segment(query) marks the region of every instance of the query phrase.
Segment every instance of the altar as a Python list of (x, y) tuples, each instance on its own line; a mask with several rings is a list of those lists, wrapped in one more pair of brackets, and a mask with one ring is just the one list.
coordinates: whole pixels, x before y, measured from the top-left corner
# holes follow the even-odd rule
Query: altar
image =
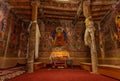
[(52, 67), (57, 67), (62, 66), (66, 68), (67, 66), (67, 60), (69, 60), (70, 59), (69, 52), (65, 51), (57, 51), (59, 52), (55, 51), (57, 52), (52, 52), (50, 56), (50, 60), (52, 65), (54, 66)]

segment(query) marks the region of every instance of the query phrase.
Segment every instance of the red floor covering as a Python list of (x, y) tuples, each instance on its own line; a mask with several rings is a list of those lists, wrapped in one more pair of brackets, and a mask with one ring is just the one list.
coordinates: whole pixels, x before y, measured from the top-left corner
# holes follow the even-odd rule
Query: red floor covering
[(6, 81), (117, 81), (119, 80), (115, 80), (111, 78), (97, 74), (89, 73), (89, 72), (77, 69), (44, 69), (37, 71), (33, 73), (28, 73), (24, 74), (12, 79)]

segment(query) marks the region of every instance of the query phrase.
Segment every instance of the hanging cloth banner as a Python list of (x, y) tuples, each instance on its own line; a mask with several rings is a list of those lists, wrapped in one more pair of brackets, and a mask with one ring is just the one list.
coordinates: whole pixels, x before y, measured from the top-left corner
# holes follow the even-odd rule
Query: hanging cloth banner
[[(38, 21), (34, 21), (30, 22), (30, 23), (28, 27), (28, 32), (30, 32), (31, 25), (34, 23), (36, 24), (36, 30), (35, 37), (36, 35), (35, 40), (36, 38), (35, 43), (35, 58), (36, 60), (39, 56), (39, 45), (41, 34), (40, 33), (39, 26), (37, 22)], [(29, 53), (27, 51), (27, 57)], [(27, 47), (29, 47), (29, 42), (28, 45)], [(29, 52), (29, 49), (28, 50)]]
[(39, 48), (40, 36), (41, 38), (39, 27), (37, 23), (36, 24), (36, 37), (35, 50), (35, 58), (36, 60), (39, 56)]

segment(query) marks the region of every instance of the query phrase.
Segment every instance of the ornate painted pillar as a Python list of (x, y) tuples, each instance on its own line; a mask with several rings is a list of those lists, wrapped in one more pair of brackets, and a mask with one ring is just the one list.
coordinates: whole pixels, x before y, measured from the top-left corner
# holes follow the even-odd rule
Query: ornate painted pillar
[(85, 33), (84, 37), (85, 35), (84, 39), (85, 45), (89, 46), (90, 47), (91, 59), (92, 67), (92, 71), (93, 73), (97, 73), (97, 54), (95, 40), (95, 35), (94, 37), (95, 32), (95, 28), (94, 23), (92, 19), (92, 17), (90, 13), (91, 9), (90, 11), (90, 1), (88, 0), (89, 1), (84, 1), (83, 4), (83, 15), (84, 15), (86, 19), (85, 18), (85, 22), (86, 28)]
[(29, 48), (28, 61), (28, 73), (30, 73), (34, 71), (34, 61), (35, 51), (36, 37), (36, 30), (37, 20), (37, 16), (38, 12), (39, 2), (36, 0), (31, 2), (32, 8), (32, 23), (30, 28), (29, 35), (30, 36), (29, 39)]

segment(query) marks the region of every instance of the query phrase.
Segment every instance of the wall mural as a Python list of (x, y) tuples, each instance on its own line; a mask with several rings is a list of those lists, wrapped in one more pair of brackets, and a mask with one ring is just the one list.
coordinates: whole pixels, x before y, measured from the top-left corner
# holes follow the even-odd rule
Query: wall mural
[(74, 28), (72, 28), (72, 23), (67, 21), (66, 20), (66, 24), (65, 21), (61, 24), (65, 23), (64, 27), (65, 25), (65, 29), (67, 34), (67, 39), (68, 49), (71, 50), (69, 49), (74, 49), (74, 43), (73, 45), (74, 37)]
[(116, 48), (120, 48), (120, 42), (119, 37), (120, 35), (118, 31), (119, 31), (119, 25), (118, 27), (119, 22), (118, 18), (119, 19), (118, 15), (116, 15), (113, 11), (110, 15), (109, 13), (108, 19), (109, 17), (109, 20), (104, 22), (104, 25), (102, 25), (103, 39), (105, 41), (103, 41), (105, 48), (106, 52), (108, 50), (112, 50)]
[[(114, 22), (112, 18), (110, 13), (109, 17), (110, 19), (104, 23), (104, 25), (100, 27), (103, 27), (103, 31), (102, 29), (103, 34), (103, 38), (104, 42), (103, 41), (105, 48), (105, 50), (111, 50), (115, 48), (115, 46), (113, 42), (112, 40), (111, 42), (112, 38), (111, 36), (112, 36), (111, 28), (114, 26)], [(113, 23), (110, 24), (109, 22), (112, 22), (113, 21)], [(108, 35), (108, 33), (109, 33), (109, 34)], [(108, 45), (108, 43), (109, 43), (109, 44)]]
[(40, 41), (40, 52), (48, 52), (52, 51), (52, 48), (55, 47), (63, 46), (67, 47), (65, 49), (67, 48), (67, 50), (74, 51), (84, 51), (88, 50), (88, 47), (85, 46), (84, 41), (84, 33), (85, 29), (84, 24), (80, 22), (75, 25), (77, 26), (73, 27), (72, 28), (72, 24), (69, 20), (68, 22), (67, 20), (61, 23), (60, 21), (56, 22), (55, 20), (55, 22), (51, 20), (51, 22), (49, 22), (49, 26), (47, 22), (46, 24), (47, 20), (45, 23), (45, 29), (44, 27), (45, 31), (42, 33), (44, 33), (41, 38)]
[[(42, 49), (45, 50), (49, 50), (50, 52), (52, 45), (52, 40), (51, 33), (49, 32), (45, 32), (45, 33), (40, 41), (41, 41), (42, 45)], [(42, 43), (43, 42), (45, 43)]]
[(74, 47), (75, 49), (73, 50), (80, 51), (86, 51), (86, 49), (89, 49), (85, 46), (84, 41), (84, 36), (85, 30), (85, 26), (82, 22), (78, 22), (80, 23), (76, 24), (75, 30), (73, 31), (75, 31), (74, 34), (74, 40), (73, 44), (74, 42)]
[(13, 55), (17, 56), (18, 51), (19, 47), (19, 41), (20, 35), (19, 37), (20, 33), (19, 31), (21, 31), (20, 27), (18, 26), (16, 22), (13, 22), (11, 34), (9, 43), (8, 47), (9, 45), (8, 52), (9, 53), (11, 53), (8, 55)]
[(114, 31), (115, 31), (114, 36), (117, 40), (117, 47), (120, 48), (120, 10), (119, 12), (120, 6), (120, 1), (118, 1), (115, 6), (114, 8), (115, 14), (114, 12), (115, 18), (114, 17), (115, 22)]
[(9, 9), (8, 4), (7, 4), (2, 1), (0, 1), (0, 56), (4, 54), (4, 46), (5, 48), (4, 38), (5, 34), (4, 36), (5, 32), (6, 25), (7, 21), (6, 23), (9, 11)]
[(6, 23), (7, 17), (9, 10), (8, 4), (4, 3), (5, 2), (0, 1), (0, 40), (2, 40), (4, 36), (4, 31), (6, 27)]
[(120, 15), (116, 15), (116, 25), (117, 29), (118, 39), (120, 42)]
[(28, 36), (27, 29), (26, 28), (22, 28), (22, 32), (20, 34), (20, 39), (19, 44), (20, 42), (18, 55), (20, 57), (26, 57), (27, 55), (27, 48), (28, 40)]
[(65, 46), (66, 45), (67, 37), (65, 30), (61, 27), (57, 27), (52, 33), (53, 43), (54, 46)]

